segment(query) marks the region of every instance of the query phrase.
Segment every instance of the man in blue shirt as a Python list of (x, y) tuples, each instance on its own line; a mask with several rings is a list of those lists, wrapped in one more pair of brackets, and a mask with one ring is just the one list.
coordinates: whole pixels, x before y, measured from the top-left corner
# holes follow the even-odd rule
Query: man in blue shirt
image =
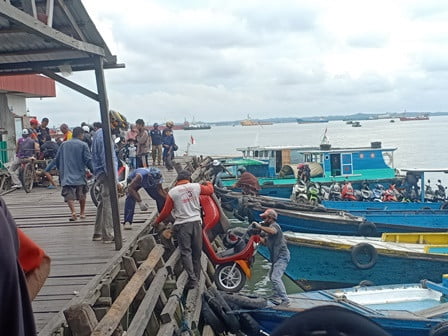
[(88, 191), (86, 176), (86, 168), (93, 171), (91, 154), (87, 144), (83, 140), (84, 131), (80, 126), (73, 129), (73, 139), (62, 143), (57, 153), (55, 159), (45, 168), (48, 173), (53, 167), (58, 167), (62, 189), (61, 194), (69, 206), (71, 213), (70, 221), (77, 221), (77, 216), (73, 201), (78, 200), (80, 205), (80, 218), (85, 219), (85, 213), (86, 195)]
[(128, 230), (132, 229), (133, 216), (134, 216), (135, 207), (136, 201), (139, 206), (141, 211), (148, 211), (148, 205), (142, 202), (142, 200), (138, 192), (141, 187), (148, 193), (148, 195), (156, 201), (157, 207), (160, 214), (165, 202), (165, 193), (162, 186), (163, 179), (161, 174), (160, 169), (151, 167), (152, 168), (138, 168), (131, 173), (127, 179), (131, 181), (128, 187), (128, 192), (125, 203), (124, 218), (124, 229)]
[[(121, 189), (121, 185), (119, 184), (117, 179), (118, 163), (115, 151), (112, 150), (112, 155), (114, 166), (114, 172), (108, 172), (106, 166), (105, 147), (103, 135), (103, 128), (99, 128), (94, 134), (92, 144), (92, 158), (93, 172), (99, 184), (100, 190), (100, 196), (98, 202), (93, 239), (95, 241), (103, 241), (103, 243), (114, 243), (112, 211), (110, 197), (110, 189), (107, 180), (107, 174), (114, 174), (118, 190)], [(114, 129), (119, 128), (119, 122), (111, 114), (110, 118), (111, 128)], [(112, 148), (115, 146), (112, 143)]]

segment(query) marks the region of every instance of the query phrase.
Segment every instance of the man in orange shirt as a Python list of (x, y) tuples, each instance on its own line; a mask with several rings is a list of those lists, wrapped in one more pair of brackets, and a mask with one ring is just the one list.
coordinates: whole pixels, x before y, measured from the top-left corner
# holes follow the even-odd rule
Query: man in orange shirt
[(63, 123), (60, 127), (61, 132), (64, 134), (62, 141), (67, 141), (72, 139), (72, 133), (69, 128), (67, 124)]
[(172, 214), (175, 220), (173, 226), (173, 233), (177, 239), (181, 255), (182, 264), (188, 275), (189, 279), (186, 288), (189, 289), (195, 288), (198, 284), (201, 269), (202, 237), (202, 225), (200, 199), (199, 195), (210, 195), (214, 193), (213, 185), (209, 182), (204, 182), (204, 184), (195, 183), (191, 183), (191, 173), (187, 170), (181, 170), (178, 175), (176, 186), (169, 191), (165, 203), (164, 207), (153, 225), (157, 225), (171, 214)]

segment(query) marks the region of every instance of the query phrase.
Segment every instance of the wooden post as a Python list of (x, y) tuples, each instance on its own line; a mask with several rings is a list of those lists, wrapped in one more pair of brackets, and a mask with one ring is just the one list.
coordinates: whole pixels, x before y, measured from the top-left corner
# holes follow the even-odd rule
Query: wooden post
[(106, 89), (103, 67), (103, 58), (100, 56), (94, 56), (95, 72), (101, 116), (105, 151), (107, 175), (106, 183), (108, 184), (110, 191), (110, 199), (112, 214), (112, 219), (114, 231), (115, 245), (116, 250), (120, 250), (122, 246), (122, 240), (121, 229), (119, 220), (120, 216), (118, 207), (118, 203), (116, 175), (113, 159), (112, 137), (110, 127), (109, 110)]

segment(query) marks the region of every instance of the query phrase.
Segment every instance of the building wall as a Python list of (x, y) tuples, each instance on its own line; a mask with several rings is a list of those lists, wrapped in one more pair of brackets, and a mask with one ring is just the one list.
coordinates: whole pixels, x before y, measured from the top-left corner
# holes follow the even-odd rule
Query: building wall
[[(8, 100), (8, 95), (0, 93), (0, 133), (1, 141), (6, 141), (7, 155), (8, 160), (11, 161), (15, 154), (16, 139), (15, 122), (15, 118), (14, 114), (10, 112), (11, 103)], [(23, 99), (25, 101), (24, 97), (18, 97)]]

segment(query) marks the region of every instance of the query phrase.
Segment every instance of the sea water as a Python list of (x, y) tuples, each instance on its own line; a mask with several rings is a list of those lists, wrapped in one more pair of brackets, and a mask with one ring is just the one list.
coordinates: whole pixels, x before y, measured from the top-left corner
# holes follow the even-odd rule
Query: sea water
[[(177, 156), (187, 152), (192, 155), (201, 155), (214, 157), (230, 155), (235, 156), (242, 154), (235, 149), (251, 146), (284, 146), (288, 145), (305, 146), (318, 146), (325, 133), (333, 147), (363, 147), (370, 146), (371, 142), (380, 141), (383, 148), (398, 148), (394, 155), (393, 167), (398, 168), (448, 168), (447, 134), (448, 126), (448, 116), (432, 117), (426, 121), (400, 121), (396, 118), (393, 123), (388, 119), (371, 120), (361, 121), (361, 127), (355, 128), (343, 121), (332, 121), (328, 123), (305, 124), (285, 123), (262, 126), (256, 126), (244, 127), (239, 125), (233, 126), (214, 126), (209, 130), (175, 131), (176, 142), (179, 147)], [(270, 295), (271, 287), (267, 276), (270, 265), (258, 254), (253, 270), (253, 278), (247, 282), (245, 290), (263, 295)], [(436, 182), (440, 178), (446, 187), (448, 183), (448, 175), (441, 173), (425, 174), (425, 179), (431, 179), (431, 183), (434, 188)], [(298, 288), (293, 282), (285, 279), (288, 293), (298, 292)]]

